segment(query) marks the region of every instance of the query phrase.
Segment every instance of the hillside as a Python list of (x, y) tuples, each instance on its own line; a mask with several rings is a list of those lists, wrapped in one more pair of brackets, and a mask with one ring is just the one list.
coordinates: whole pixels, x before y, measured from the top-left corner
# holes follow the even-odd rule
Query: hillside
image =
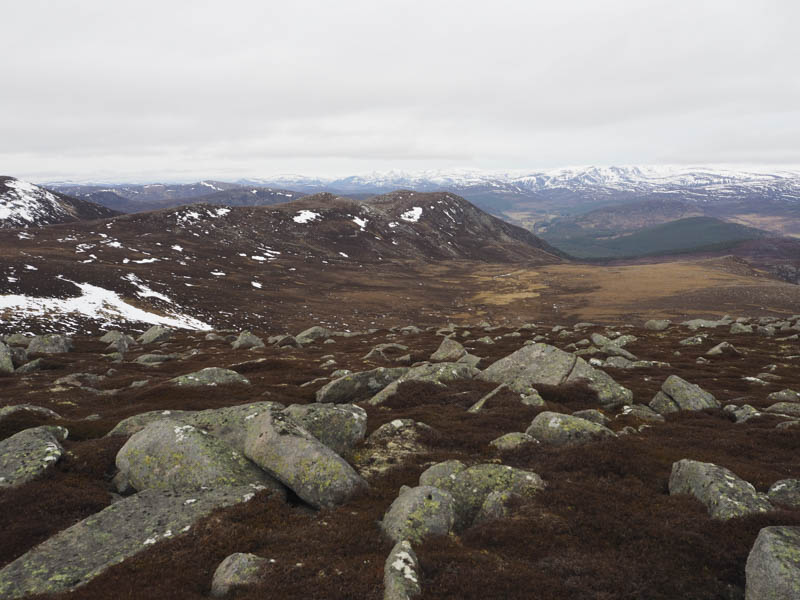
[[(693, 216), (651, 226), (641, 227), (630, 233), (620, 234), (612, 230), (596, 229), (591, 232), (566, 228), (556, 229), (557, 233), (551, 230), (544, 236), (549, 242), (575, 257), (584, 258), (631, 258), (645, 256), (684, 253), (693, 253), (713, 250), (726, 251), (740, 241), (768, 237), (770, 233), (757, 229), (709, 217)], [(633, 217), (632, 222), (640, 222), (637, 218)]]
[(92, 220), (112, 217), (120, 213), (100, 205), (58, 193), (53, 193), (45, 189), (12, 177), (0, 176), (0, 228), (19, 228), (34, 227), (85, 220)]

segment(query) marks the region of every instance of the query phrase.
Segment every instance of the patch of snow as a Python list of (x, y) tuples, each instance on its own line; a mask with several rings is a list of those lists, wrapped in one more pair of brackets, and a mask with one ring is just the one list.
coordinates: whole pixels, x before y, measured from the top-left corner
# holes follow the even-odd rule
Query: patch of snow
[(146, 259), (134, 260), (131, 262), (138, 264), (148, 264), (157, 262), (161, 259), (155, 258), (150, 258)]
[(171, 249), (179, 252), (183, 252), (183, 250), (184, 250), (182, 246), (176, 244), (172, 246), (171, 245)]
[(339, 256), (340, 255), (345, 258), (349, 258), (349, 257), (346, 253), (342, 252), (339, 252)]
[(360, 227), (362, 231), (364, 230), (369, 220), (358, 217), (353, 217), (353, 222), (354, 222)]
[(418, 222), (421, 216), (423, 211), (422, 207), (415, 207), (401, 214), (400, 218), (408, 222), (414, 223)]
[(301, 210), (293, 219), (294, 223), (305, 224), (315, 220), (320, 217), (320, 214), (309, 210)]
[(226, 273), (221, 271), (212, 271), (210, 274), (214, 276), (220, 277), (226, 275)]
[(262, 288), (262, 284), (258, 282), (252, 281), (251, 283), (252, 287), (257, 288), (255, 289), (260, 289)]

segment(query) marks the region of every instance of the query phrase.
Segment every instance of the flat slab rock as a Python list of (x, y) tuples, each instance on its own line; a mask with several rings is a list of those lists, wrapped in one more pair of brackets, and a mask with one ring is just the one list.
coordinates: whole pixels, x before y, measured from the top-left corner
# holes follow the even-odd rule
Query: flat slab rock
[(234, 505), (251, 500), (255, 492), (253, 488), (246, 486), (186, 494), (157, 490), (147, 490), (122, 500), (91, 516), (48, 539), (0, 570), (0, 597), (10, 600), (28, 595), (69, 591), (84, 585), (114, 565), (147, 549), (158, 541), (171, 538), (187, 531), (197, 521), (218, 508)]
[(60, 459), (64, 451), (60, 443), (67, 438), (68, 433), (65, 428), (53, 426), (41, 426), (23, 430), (0, 442), (0, 489), (20, 485), (32, 480), (53, 467)]
[(684, 459), (673, 463), (669, 484), (669, 494), (691, 494), (706, 506), (711, 517), (722, 520), (744, 516), (750, 514), (767, 512), (773, 509), (765, 494), (758, 493), (752, 485), (737, 476), (729, 470), (716, 464)]

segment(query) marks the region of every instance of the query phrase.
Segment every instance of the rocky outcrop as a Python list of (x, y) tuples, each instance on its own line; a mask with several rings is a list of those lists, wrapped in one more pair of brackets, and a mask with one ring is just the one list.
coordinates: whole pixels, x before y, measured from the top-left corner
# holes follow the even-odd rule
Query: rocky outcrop
[(0, 489), (21, 485), (38, 477), (48, 470), (53, 468), (60, 459), (64, 451), (60, 442), (67, 438), (68, 432), (64, 427), (42, 426), (23, 430), (5, 439), (0, 441)]
[(772, 506), (765, 495), (757, 492), (751, 484), (743, 480), (726, 468), (711, 463), (707, 463), (686, 459), (674, 462), (669, 480), (669, 491), (671, 495), (680, 494), (690, 494), (704, 504), (712, 518), (723, 520), (772, 510)]
[(586, 443), (603, 439), (617, 437), (613, 431), (602, 425), (574, 416), (545, 411), (535, 417), (525, 433), (542, 443), (555, 446), (566, 446)]
[(510, 355), (496, 362), (483, 371), (477, 378), (497, 383), (506, 383), (511, 389), (520, 393), (526, 393), (539, 384), (556, 386), (583, 381), (596, 393), (600, 402), (604, 405), (610, 406), (628, 403), (633, 399), (631, 391), (618, 384), (604, 372), (594, 368), (581, 358), (552, 346), (542, 343), (535, 343), (524, 347)]
[(75, 589), (87, 583), (114, 565), (145, 550), (159, 541), (172, 538), (188, 531), (195, 522), (216, 509), (249, 501), (256, 491), (249, 486), (181, 494), (162, 490), (148, 490), (119, 501), (48, 539), (0, 570), (0, 597), (14, 599), (33, 594), (57, 593)]
[(670, 375), (661, 386), (661, 390), (656, 394), (649, 404), (650, 408), (663, 415), (684, 410), (702, 410), (710, 408), (719, 408), (720, 404), (713, 395), (699, 387), (675, 375)]
[(800, 527), (774, 526), (761, 529), (748, 556), (746, 566), (746, 600), (795, 600), (800, 598)]

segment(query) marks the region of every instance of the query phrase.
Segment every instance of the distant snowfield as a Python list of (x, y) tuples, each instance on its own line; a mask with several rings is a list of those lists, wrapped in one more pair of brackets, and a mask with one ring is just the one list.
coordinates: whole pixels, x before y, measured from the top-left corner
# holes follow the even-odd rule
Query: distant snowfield
[(188, 315), (174, 314), (167, 316), (151, 313), (128, 304), (115, 292), (86, 283), (81, 284), (64, 279), (79, 288), (83, 294), (79, 297), (64, 299), (31, 297), (23, 295), (0, 295), (0, 311), (13, 311), (9, 321), (34, 317), (46, 317), (52, 320), (57, 319), (59, 315), (78, 315), (99, 321), (105, 326), (112, 326), (124, 321), (129, 321), (168, 326), (184, 329), (201, 330), (211, 330), (212, 326)]

